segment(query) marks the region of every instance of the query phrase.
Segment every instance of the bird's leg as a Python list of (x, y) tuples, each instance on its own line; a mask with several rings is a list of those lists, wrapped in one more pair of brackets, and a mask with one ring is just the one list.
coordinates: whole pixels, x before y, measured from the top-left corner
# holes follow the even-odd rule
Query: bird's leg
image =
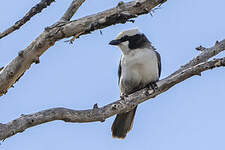
[(158, 88), (157, 84), (155, 83), (157, 82), (152, 82), (150, 83), (146, 86), (148, 89), (145, 94), (148, 96), (155, 92)]
[(158, 88), (157, 84), (155, 83), (157, 82), (152, 82), (148, 85), (154, 90), (154, 93)]

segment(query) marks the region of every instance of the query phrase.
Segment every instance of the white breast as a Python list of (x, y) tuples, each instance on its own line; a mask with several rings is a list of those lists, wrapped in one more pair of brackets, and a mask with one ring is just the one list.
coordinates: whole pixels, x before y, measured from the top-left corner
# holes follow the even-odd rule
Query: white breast
[(147, 48), (143, 49), (137, 49), (132, 51), (128, 54), (127, 55), (123, 55), (121, 59), (121, 68), (122, 66), (121, 78), (120, 82), (123, 80), (135, 80), (135, 82), (140, 83), (140, 82), (148, 84), (148, 83), (152, 82), (157, 81), (159, 77), (158, 62), (157, 57), (155, 51), (154, 51), (150, 49)]

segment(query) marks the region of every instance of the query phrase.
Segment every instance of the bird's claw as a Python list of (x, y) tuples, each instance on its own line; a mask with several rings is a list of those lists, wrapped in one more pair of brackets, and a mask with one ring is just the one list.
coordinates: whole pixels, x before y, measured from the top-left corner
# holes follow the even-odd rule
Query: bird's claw
[(151, 87), (154, 91), (158, 90), (158, 86), (157, 86), (156, 82), (153, 82), (149, 84), (150, 87), (151, 85)]
[(148, 89), (145, 94), (148, 96), (155, 92), (158, 88), (157, 84), (154, 82), (152, 82), (148, 84), (147, 87)]

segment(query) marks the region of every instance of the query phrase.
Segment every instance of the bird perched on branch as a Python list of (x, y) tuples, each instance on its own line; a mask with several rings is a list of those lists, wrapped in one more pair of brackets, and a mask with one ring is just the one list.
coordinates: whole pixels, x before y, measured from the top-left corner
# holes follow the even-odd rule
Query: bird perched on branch
[[(122, 55), (120, 61), (118, 70), (119, 82), (118, 82), (120, 90), (121, 96), (122, 97), (126, 96), (136, 91), (149, 86), (154, 89), (158, 86), (154, 83), (159, 79), (161, 71), (161, 62), (159, 53), (155, 49), (151, 44), (151, 43), (146, 37), (143, 33), (139, 32), (137, 28), (133, 29), (127, 30), (120, 33), (116, 36), (115, 40), (113, 40), (108, 44), (118, 46), (122, 52)], [(126, 134), (131, 130), (137, 106), (134, 109), (128, 112), (117, 114), (115, 119), (111, 128), (112, 134), (113, 137), (122, 139), (125, 138)]]

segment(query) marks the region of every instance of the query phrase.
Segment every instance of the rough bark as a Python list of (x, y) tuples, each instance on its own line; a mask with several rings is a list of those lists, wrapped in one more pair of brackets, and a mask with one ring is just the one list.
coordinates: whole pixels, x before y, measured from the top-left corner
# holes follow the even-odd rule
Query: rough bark
[(208, 61), (207, 60), (225, 49), (225, 40), (218, 42), (211, 48), (206, 49), (199, 55), (188, 63), (183, 67), (169, 76), (157, 82), (158, 88), (154, 90), (145, 88), (130, 95), (124, 99), (121, 99), (105, 106), (98, 108), (97, 104), (94, 105), (93, 109), (83, 110), (75, 110), (64, 108), (54, 108), (27, 115), (22, 115), (18, 118), (6, 124), (0, 124), (0, 140), (3, 140), (18, 133), (22, 132), (28, 128), (41, 124), (52, 121), (57, 120), (61, 120), (67, 122), (78, 122), (76, 123), (89, 122), (99, 121), (103, 122), (106, 119), (114, 115), (119, 113), (128, 111), (132, 109), (139, 104), (162, 93), (166, 91), (175, 85), (183, 81), (188, 78), (192, 77), (192, 76), (201, 74), (201, 72), (218, 67), (225, 67), (225, 58), (215, 59)]
[(46, 28), (44, 32), (39, 35), (35, 40), (33, 40), (31, 44), (23, 50), (19, 52), (17, 57), (16, 57), (6, 66), (0, 71), (0, 96), (7, 93), (7, 91), (24, 73), (28, 69), (29, 69), (32, 63), (39, 63), (39, 57), (50, 47), (54, 45), (56, 41), (73, 36), (76, 38), (82, 35), (87, 34), (95, 30), (104, 28), (115, 24), (122, 23), (126, 23), (129, 19), (134, 18), (140, 15), (148, 13), (155, 7), (165, 2), (165, 0), (141, 0), (135, 1), (125, 3), (120, 2), (117, 7), (108, 10), (89, 16), (72, 21), (68, 22), (61, 22), (57, 23), (52, 26)]

